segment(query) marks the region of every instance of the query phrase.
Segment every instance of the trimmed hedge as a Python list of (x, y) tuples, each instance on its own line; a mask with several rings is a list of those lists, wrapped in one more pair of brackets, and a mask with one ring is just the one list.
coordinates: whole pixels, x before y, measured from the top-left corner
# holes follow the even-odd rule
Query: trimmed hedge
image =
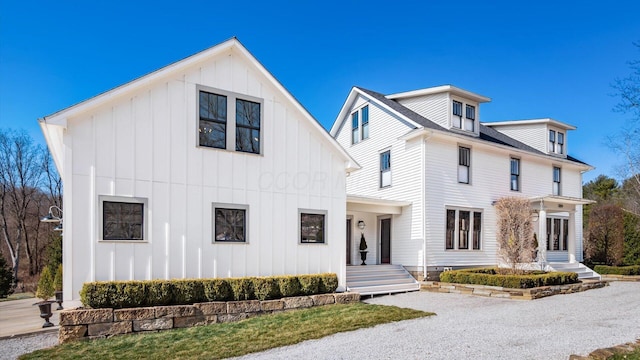
[(599, 265), (594, 266), (594, 271), (600, 274), (623, 275), (631, 276), (640, 275), (640, 265), (626, 266), (615, 266)]
[(440, 274), (440, 281), (450, 283), (472, 284), (494, 286), (509, 288), (525, 289), (544, 286), (570, 284), (579, 282), (577, 274), (572, 272), (549, 272), (547, 273), (538, 271), (520, 275), (508, 275), (498, 274), (495, 269), (487, 268), (489, 269), (466, 269), (447, 271)]
[(304, 295), (309, 295), (335, 292), (338, 284), (337, 274), (329, 273), (322, 274), (291, 276), (254, 277), (215, 279), (184, 279), (162, 280), (128, 281), (110, 281), (85, 283), (80, 292), (81, 301), (84, 306), (94, 308), (126, 308), (150, 306), (181, 305), (186, 305), (203, 302), (242, 300), (265, 300)]

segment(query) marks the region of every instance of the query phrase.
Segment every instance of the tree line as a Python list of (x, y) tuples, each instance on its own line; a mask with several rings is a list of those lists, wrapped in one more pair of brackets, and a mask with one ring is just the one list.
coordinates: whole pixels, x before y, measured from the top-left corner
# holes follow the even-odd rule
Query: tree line
[(0, 229), (1, 235), (0, 255), (11, 270), (11, 288), (18, 286), (21, 291), (33, 290), (36, 278), (44, 266), (51, 266), (54, 270), (61, 261), (62, 255), (61, 232), (53, 232), (53, 224), (40, 222), (41, 217), (47, 214), (50, 206), (62, 207), (62, 183), (49, 152), (45, 147), (37, 143), (23, 130), (0, 129)]

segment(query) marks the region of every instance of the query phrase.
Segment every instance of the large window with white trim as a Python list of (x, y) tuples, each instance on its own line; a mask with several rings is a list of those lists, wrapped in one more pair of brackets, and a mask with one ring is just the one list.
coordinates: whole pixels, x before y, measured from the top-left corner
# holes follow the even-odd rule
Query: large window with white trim
[(356, 112), (355, 112), (351, 114), (352, 130), (352, 144), (355, 144), (359, 142), (359, 114), (357, 110)]
[(380, 187), (382, 188), (386, 187), (391, 186), (391, 166), (390, 149), (381, 153), (380, 154)]
[(470, 148), (459, 146), (458, 149), (458, 182), (468, 184), (470, 183)]
[(553, 170), (553, 181), (552, 194), (556, 196), (560, 196), (561, 194), (561, 168), (559, 167), (555, 167), (554, 165)]
[(510, 170), (511, 174), (510, 179), (510, 189), (513, 191), (520, 191), (520, 159), (511, 157), (513, 158), (510, 158)]
[(454, 208), (446, 209), (445, 232), (445, 250), (481, 250), (482, 236), (482, 211), (476, 209)]

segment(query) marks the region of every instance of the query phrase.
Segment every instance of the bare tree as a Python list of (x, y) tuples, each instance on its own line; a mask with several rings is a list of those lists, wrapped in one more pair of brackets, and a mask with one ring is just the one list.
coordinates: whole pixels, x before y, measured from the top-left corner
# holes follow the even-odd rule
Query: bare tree
[(43, 151), (41, 147), (33, 143), (32, 139), (24, 131), (18, 132), (7, 130), (0, 130), (0, 225), (3, 237), (8, 248), (11, 259), (15, 282), (17, 283), (22, 245), (25, 244), (27, 258), (32, 262), (32, 255), (28, 240), (29, 236), (27, 226), (29, 215), (29, 210), (33, 205), (35, 197), (40, 193), (39, 187), (42, 173), (42, 157)]
[(500, 257), (511, 269), (515, 273), (518, 269), (518, 265), (532, 262), (534, 258), (535, 247), (534, 243), (533, 228), (531, 221), (531, 209), (529, 200), (523, 198), (513, 197), (506, 197), (498, 200), (495, 205), (497, 220), (497, 232), (496, 236), (498, 245), (498, 253)]
[(609, 265), (621, 265), (624, 255), (624, 214), (623, 210), (619, 205), (609, 204), (603, 204), (592, 207), (588, 228), (588, 234), (586, 238), (585, 248), (587, 258), (593, 262), (605, 263)]

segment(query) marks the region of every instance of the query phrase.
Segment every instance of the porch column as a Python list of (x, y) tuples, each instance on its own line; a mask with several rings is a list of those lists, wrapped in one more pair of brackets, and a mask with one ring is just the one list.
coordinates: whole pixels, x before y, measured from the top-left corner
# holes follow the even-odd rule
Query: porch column
[(575, 211), (569, 212), (568, 227), (568, 236), (567, 234), (568, 240), (568, 259), (569, 263), (576, 263), (576, 242), (575, 219)]
[(546, 210), (540, 208), (539, 213), (538, 241), (538, 261), (544, 269), (546, 265), (546, 261), (547, 243), (548, 242), (547, 235), (547, 219)]

